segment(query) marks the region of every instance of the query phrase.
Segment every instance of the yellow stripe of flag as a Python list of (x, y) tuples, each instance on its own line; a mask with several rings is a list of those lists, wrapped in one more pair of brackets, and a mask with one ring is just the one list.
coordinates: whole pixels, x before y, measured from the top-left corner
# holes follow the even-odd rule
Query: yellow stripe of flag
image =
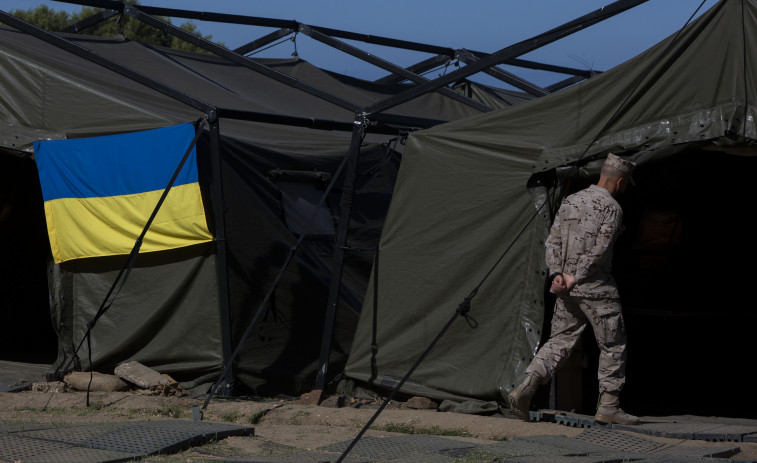
[[(118, 196), (83, 198), (62, 198), (44, 202), (53, 256), (57, 263), (74, 259), (108, 255), (129, 254), (164, 190), (157, 190), (149, 192)], [(154, 221), (145, 235), (140, 252), (150, 252), (177, 248), (210, 241), (212, 237), (207, 227), (198, 182), (173, 187), (169, 192)]]

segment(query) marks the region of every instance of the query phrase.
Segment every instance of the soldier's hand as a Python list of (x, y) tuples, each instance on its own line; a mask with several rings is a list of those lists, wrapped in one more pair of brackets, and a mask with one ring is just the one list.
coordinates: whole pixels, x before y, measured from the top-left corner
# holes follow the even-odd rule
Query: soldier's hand
[(560, 294), (566, 290), (566, 286), (565, 281), (563, 275), (558, 275), (552, 280), (551, 287), (551, 291), (556, 294)]
[(563, 279), (565, 286), (565, 291), (570, 292), (576, 284), (576, 281), (575, 276), (569, 274), (565, 274), (563, 275)]

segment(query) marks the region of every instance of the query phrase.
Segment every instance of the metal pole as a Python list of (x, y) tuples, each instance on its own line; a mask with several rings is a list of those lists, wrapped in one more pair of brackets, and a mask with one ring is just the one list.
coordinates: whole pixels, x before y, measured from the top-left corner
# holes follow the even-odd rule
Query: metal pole
[[(300, 25), (300, 32), (305, 34), (316, 40), (362, 60), (394, 73), (406, 79), (416, 83), (428, 82), (430, 80), (407, 70), (348, 44), (330, 37), (307, 25)], [(490, 112), (492, 108), (458, 93), (446, 87), (441, 87), (434, 90), (445, 96), (449, 97), (453, 99), (483, 112)]]
[[(518, 88), (534, 96), (538, 97), (547, 95), (549, 92), (542, 88), (515, 75), (497, 67), (498, 66), (492, 66), (482, 71), (494, 77)], [(472, 53), (465, 50), (460, 50), (457, 56), (459, 60), (467, 64), (471, 64), (477, 62), (480, 58), (477, 57)]]
[(354, 190), (359, 162), (360, 146), (367, 125), (367, 121), (364, 114), (356, 114), (350, 146), (347, 154), (348, 158), (340, 207), (340, 217), (337, 234), (332, 255), (333, 267), (321, 345), (320, 363), (316, 379), (315, 390), (324, 391), (330, 355), (331, 344), (344, 264), (344, 257), (347, 246), (347, 238), (354, 196)]
[(120, 13), (116, 10), (104, 10), (86, 18), (59, 31), (59, 32), (70, 33), (77, 33), (87, 29), (104, 21)]
[[(433, 68), (451, 62), (451, 57), (444, 55), (437, 55), (422, 61), (405, 68), (405, 70), (415, 74), (420, 74)], [(399, 83), (407, 79), (395, 73), (393, 73), (373, 81), (377, 83), (390, 84)]]
[(229, 386), (233, 377), (233, 366), (231, 331), (230, 300), (228, 276), (228, 266), (225, 227), (225, 205), (223, 189), (219, 118), (209, 120), (210, 125), (211, 173), (211, 192), (213, 200), (213, 205), (215, 232), (216, 262), (220, 314), (222, 350), (224, 365), (224, 369), (227, 373), (226, 385)]
[(354, 112), (360, 110), (359, 106), (355, 104), (304, 83), (289, 75), (276, 70), (227, 49), (166, 22), (144, 13), (139, 7), (124, 3), (124, 12), (135, 19), (201, 48), (268, 77), (276, 81), (307, 93), (336, 105)]
[(557, 40), (572, 34), (643, 3), (649, 0), (620, 0), (607, 6), (562, 25), (556, 28), (516, 44), (512, 45), (481, 59), (477, 62), (433, 80), (418, 85), (397, 95), (388, 98), (364, 109), (368, 114), (372, 114), (384, 111), (436, 89), (467, 77), (491, 66), (496, 65), (544, 46)]
[(245, 55), (250, 52), (255, 50), (275, 41), (293, 33), (294, 33), (294, 30), (289, 28), (283, 28), (252, 41), (233, 50), (234, 53), (241, 55)]

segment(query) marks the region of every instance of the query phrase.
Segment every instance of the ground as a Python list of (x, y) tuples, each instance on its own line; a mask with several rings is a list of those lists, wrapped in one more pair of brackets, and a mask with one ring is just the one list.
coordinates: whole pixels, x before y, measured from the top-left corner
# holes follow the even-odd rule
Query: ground
[[(217, 456), (238, 459), (275, 453), (279, 444), (305, 449), (313, 449), (333, 443), (351, 441), (377, 412), (376, 404), (366, 404), (357, 409), (349, 405), (339, 408), (300, 404), (297, 399), (228, 400), (214, 398), (203, 412), (203, 420), (222, 423), (232, 423), (255, 427), (255, 437), (232, 437), (173, 455), (156, 457), (148, 460), (158, 462), (186, 462), (215, 461)], [(60, 423), (90, 423), (118, 421), (170, 420), (175, 419), (192, 420), (192, 406), (202, 408), (204, 400), (184, 397), (165, 397), (132, 392), (90, 392), (90, 406), (86, 407), (86, 392), (67, 392), (61, 393), (24, 391), (0, 393), (0, 421)], [(452, 438), (484, 443), (530, 435), (555, 435), (574, 436), (582, 432), (583, 428), (540, 422), (524, 422), (501, 415), (481, 416), (410, 409), (401, 403), (391, 403), (374, 421), (366, 436), (384, 436), (399, 432), (443, 435)], [(732, 458), (743, 459), (757, 459), (757, 444), (740, 444), (742, 452)], [(711, 443), (700, 441), (686, 441), (687, 445), (704, 446), (733, 445), (728, 443)]]

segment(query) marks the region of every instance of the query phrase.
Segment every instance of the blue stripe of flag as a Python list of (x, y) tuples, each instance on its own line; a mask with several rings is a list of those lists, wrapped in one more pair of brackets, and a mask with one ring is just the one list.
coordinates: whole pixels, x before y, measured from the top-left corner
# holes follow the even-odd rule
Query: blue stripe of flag
[[(91, 138), (43, 141), (34, 143), (36, 161), (41, 181), (44, 201), (62, 198), (88, 198), (127, 195), (158, 190), (166, 187), (195, 134), (193, 125), (188, 123), (175, 126), (133, 133)], [(197, 182), (198, 178), (195, 147), (175, 182), (175, 186)]]

